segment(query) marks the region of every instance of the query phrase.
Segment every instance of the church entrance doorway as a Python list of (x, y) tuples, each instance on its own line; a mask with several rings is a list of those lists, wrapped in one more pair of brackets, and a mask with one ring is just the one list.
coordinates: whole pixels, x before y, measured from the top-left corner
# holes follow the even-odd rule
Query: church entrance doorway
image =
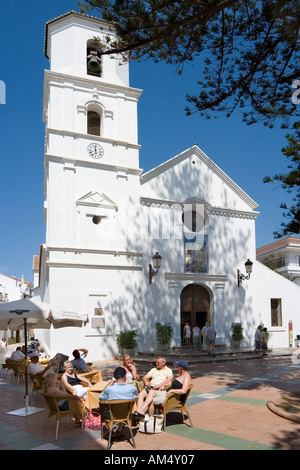
[(209, 293), (206, 288), (200, 285), (194, 284), (190, 284), (183, 289), (181, 293), (181, 336), (182, 344), (184, 344), (183, 330), (186, 323), (190, 323), (191, 331), (195, 325), (202, 329), (206, 322), (210, 322), (210, 298)]

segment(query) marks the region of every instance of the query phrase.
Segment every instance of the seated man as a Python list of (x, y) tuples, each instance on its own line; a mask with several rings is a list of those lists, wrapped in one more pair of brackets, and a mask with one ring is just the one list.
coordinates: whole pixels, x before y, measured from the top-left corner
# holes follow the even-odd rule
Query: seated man
[(135, 385), (126, 383), (126, 370), (122, 367), (117, 367), (114, 372), (114, 376), (115, 380), (114, 384), (106, 386), (105, 390), (99, 395), (99, 400), (126, 400), (139, 398), (138, 397), (137, 389)]
[[(108, 385), (105, 389), (99, 396), (100, 401), (102, 400), (107, 401), (122, 400), (126, 400), (137, 399), (138, 395), (136, 386), (131, 384), (126, 383), (126, 372), (125, 368), (119, 366), (115, 369), (114, 373), (114, 377), (115, 381), (113, 385)], [(115, 432), (117, 437), (123, 427), (123, 422), (114, 428), (114, 434)], [(105, 408), (104, 412), (106, 416), (109, 412)]]
[(16, 349), (11, 355), (10, 359), (14, 360), (18, 360), (26, 358), (25, 357), (25, 355), (22, 351), (22, 347), (17, 347)]
[[(71, 361), (74, 368), (74, 369), (84, 371), (82, 372), (87, 372), (90, 370), (89, 369), (83, 357), (84, 356), (85, 358), (89, 350), (81, 349), (75, 349), (73, 352), (74, 359)], [(84, 352), (83, 353), (81, 356), (80, 351)]]
[(152, 368), (142, 379), (144, 383), (145, 387), (138, 395), (137, 412), (134, 413), (134, 416), (138, 418), (144, 418), (144, 414), (143, 410), (148, 408), (151, 403), (153, 399), (151, 394), (148, 398), (148, 392), (151, 390), (164, 390), (164, 387), (170, 384), (171, 379), (172, 381), (173, 374), (172, 370), (166, 366), (166, 362), (165, 358), (158, 358), (156, 361), (156, 368)]
[(44, 376), (47, 371), (49, 370), (52, 365), (53, 360), (48, 362), (50, 363), (46, 366), (48, 367), (44, 367), (38, 362), (39, 360), (39, 353), (35, 352), (34, 352), (29, 355), (31, 362), (28, 366), (27, 369), (28, 374), (36, 376), (37, 378), (38, 379)]

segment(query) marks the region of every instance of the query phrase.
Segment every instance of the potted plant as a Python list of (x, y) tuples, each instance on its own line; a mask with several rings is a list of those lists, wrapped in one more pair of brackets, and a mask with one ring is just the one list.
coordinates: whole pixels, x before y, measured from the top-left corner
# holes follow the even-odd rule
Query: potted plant
[(243, 328), (241, 324), (239, 323), (237, 323), (232, 325), (232, 338), (235, 347), (239, 347), (241, 342), (244, 338), (243, 333)]
[(131, 354), (132, 350), (136, 348), (138, 343), (139, 329), (134, 329), (136, 330), (120, 331), (116, 336), (116, 338), (118, 346), (122, 349), (124, 354)]
[(169, 349), (170, 343), (173, 333), (173, 328), (170, 324), (166, 324), (156, 323), (156, 335), (159, 346), (161, 350), (167, 350)]

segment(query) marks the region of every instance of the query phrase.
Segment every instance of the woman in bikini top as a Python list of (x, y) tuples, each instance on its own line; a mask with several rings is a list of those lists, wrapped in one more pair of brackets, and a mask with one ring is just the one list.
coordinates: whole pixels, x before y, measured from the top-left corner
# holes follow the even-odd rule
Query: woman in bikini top
[(77, 375), (74, 372), (74, 376), (76, 377), (72, 377), (68, 375), (67, 374), (67, 379), (68, 383), (72, 386), (76, 385), (80, 385), (81, 382)]
[(171, 384), (171, 386), (167, 388), (167, 392), (168, 391), (172, 389), (177, 389), (175, 390), (182, 389), (183, 384), (177, 379), (174, 379)]

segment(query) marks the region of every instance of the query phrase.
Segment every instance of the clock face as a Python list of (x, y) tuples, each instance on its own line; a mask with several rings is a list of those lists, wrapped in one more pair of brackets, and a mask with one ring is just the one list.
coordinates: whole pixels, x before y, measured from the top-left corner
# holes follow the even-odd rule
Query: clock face
[(102, 157), (104, 153), (104, 151), (100, 144), (96, 143), (90, 143), (88, 147), (88, 152), (89, 156), (93, 158), (98, 159)]

